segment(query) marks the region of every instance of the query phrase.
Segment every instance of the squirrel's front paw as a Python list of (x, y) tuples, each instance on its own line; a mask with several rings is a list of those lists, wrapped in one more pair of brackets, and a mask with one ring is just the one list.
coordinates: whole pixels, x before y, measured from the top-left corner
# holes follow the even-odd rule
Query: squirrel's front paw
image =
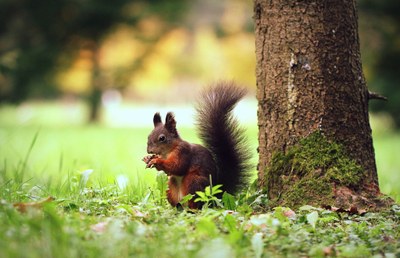
[(155, 164), (155, 159), (159, 157), (159, 156), (155, 154), (151, 154), (146, 156), (142, 159), (146, 164), (146, 168), (153, 168)]
[(150, 164), (150, 161), (156, 157), (156, 155), (155, 154), (151, 154), (149, 155), (145, 155), (147, 156), (143, 157), (142, 162), (143, 160), (146, 164), (146, 168), (152, 168), (150, 167), (154, 164)]

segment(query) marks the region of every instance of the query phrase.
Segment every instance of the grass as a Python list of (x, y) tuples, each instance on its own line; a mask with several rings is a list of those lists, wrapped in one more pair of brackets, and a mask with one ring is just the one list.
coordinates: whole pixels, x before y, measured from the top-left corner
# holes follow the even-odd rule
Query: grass
[(399, 157), (400, 149), (400, 133), (388, 133), (383, 135), (376, 135), (374, 138), (374, 143), (376, 160), (378, 171), (378, 175), (380, 186), (382, 192), (389, 195), (395, 199), (399, 204), (400, 200), (400, 161)]
[[(165, 176), (153, 170), (145, 170), (141, 159), (146, 153), (147, 134), (151, 128), (113, 128), (97, 126), (39, 126), (35, 125), (21, 126), (7, 124), (0, 127), (0, 209), (0, 257), (271, 257), (327, 256), (350, 257), (394, 257), (400, 255), (400, 207), (396, 206), (384, 213), (369, 213), (362, 216), (332, 212), (307, 206), (294, 211), (280, 206), (272, 211), (262, 211), (259, 206), (269, 201), (264, 196), (251, 191), (241, 194), (237, 199), (232, 211), (222, 208), (208, 208), (194, 213), (175, 210), (168, 205), (164, 197)], [(381, 190), (400, 202), (399, 161), (396, 154), (400, 145), (400, 134), (375, 134), (375, 145)], [(21, 203), (31, 202), (42, 205), (38, 208), (29, 208), (22, 214), (14, 206)], [(190, 128), (180, 128), (181, 136), (190, 141), (198, 141)], [(256, 139), (256, 128), (251, 128), (249, 135), (255, 153)], [(37, 202), (53, 195), (55, 200), (41, 204)]]

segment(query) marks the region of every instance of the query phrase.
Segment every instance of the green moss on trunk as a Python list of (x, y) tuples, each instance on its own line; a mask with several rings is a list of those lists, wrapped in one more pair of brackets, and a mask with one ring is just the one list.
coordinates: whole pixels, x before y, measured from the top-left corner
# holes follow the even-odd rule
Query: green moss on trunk
[(290, 148), (284, 153), (276, 153), (273, 157), (270, 166), (266, 169), (265, 178), (267, 184), (269, 197), (273, 206), (281, 205), (296, 208), (305, 204), (320, 206), (336, 206), (336, 201), (335, 190), (339, 187), (346, 187), (350, 189), (354, 189), (361, 185), (364, 178), (364, 171), (356, 162), (348, 157), (341, 145), (330, 141), (317, 131), (302, 140), (296, 145)]

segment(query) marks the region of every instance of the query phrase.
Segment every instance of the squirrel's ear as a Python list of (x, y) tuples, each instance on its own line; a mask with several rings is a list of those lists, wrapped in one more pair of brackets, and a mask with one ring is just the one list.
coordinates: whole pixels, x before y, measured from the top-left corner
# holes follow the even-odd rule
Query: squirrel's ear
[(161, 122), (162, 124), (160, 113), (158, 113), (158, 112), (154, 114), (153, 121), (154, 127), (158, 127), (156, 126), (159, 125)]
[(168, 112), (166, 116), (165, 124), (165, 128), (171, 133), (175, 134), (177, 136), (178, 134), (176, 128), (176, 120), (175, 122), (174, 114), (172, 112)]

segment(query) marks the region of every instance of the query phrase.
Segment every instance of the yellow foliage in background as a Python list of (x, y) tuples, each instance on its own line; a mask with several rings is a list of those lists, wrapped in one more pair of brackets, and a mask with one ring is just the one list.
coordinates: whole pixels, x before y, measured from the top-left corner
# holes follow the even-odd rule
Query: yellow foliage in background
[[(204, 23), (190, 29), (183, 25), (167, 32), (153, 42), (146, 42), (143, 38), (151, 38), (162, 30), (162, 22), (155, 16), (142, 20), (135, 28), (124, 24), (118, 27), (102, 41), (99, 56), (99, 65), (104, 89), (115, 88), (120, 88), (134, 96), (144, 99), (164, 88), (200, 86), (219, 80), (234, 80), (246, 86), (255, 88), (255, 50), (253, 33), (243, 30), (243, 25), (246, 21), (246, 14), (240, 1), (234, 1), (232, 5), (228, 5), (224, 13), (220, 18), (220, 25), (226, 33), (222, 36), (217, 34), (217, 30), (212, 24)], [(64, 92), (78, 94), (89, 93), (92, 83), (93, 60), (89, 54), (83, 49), (69, 68), (59, 73), (58, 80), (60, 87)]]

